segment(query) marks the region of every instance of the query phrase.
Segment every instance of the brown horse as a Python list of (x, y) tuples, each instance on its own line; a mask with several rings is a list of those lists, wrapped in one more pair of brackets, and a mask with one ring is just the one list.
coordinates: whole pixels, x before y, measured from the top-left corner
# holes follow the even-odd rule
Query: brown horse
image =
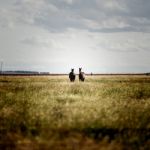
[(71, 82), (74, 82), (75, 80), (75, 76), (74, 69), (71, 69), (71, 72), (69, 74), (69, 78)]
[(80, 81), (84, 82), (85, 78), (85, 76), (84, 72), (80, 71), (83, 69), (81, 68), (79, 68), (79, 81)]

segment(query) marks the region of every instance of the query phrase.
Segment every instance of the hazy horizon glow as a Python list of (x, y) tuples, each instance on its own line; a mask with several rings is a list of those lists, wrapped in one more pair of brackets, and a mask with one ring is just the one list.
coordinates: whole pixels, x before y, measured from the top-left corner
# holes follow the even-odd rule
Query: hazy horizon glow
[(4, 63), (3, 70), (24, 70), (43, 71), (53, 73), (68, 73), (71, 68), (75, 68), (75, 71), (78, 72), (78, 68), (82, 67), (85, 72), (90, 73), (90, 72), (97, 73), (135, 73), (150, 72), (150, 14), (150, 1), (144, 0), (132, 0), (134, 1), (126, 0), (85, 0), (87, 1), (79, 0), (6, 0), (0, 1), (0, 61)]

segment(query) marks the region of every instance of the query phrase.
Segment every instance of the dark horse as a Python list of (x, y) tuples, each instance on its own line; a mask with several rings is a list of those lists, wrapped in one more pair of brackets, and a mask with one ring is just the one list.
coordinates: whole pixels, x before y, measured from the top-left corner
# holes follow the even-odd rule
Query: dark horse
[(79, 81), (83, 81), (83, 83), (85, 79), (85, 75), (84, 72), (81, 72), (82, 68), (79, 68)]
[(69, 74), (69, 78), (71, 82), (74, 82), (75, 80), (75, 76), (74, 69), (71, 69), (71, 72)]

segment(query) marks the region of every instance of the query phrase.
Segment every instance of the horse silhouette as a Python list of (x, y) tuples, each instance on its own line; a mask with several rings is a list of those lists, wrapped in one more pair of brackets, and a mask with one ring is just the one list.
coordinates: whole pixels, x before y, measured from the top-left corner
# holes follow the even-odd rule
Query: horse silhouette
[(84, 82), (85, 78), (85, 76), (84, 72), (80, 71), (83, 69), (81, 68), (79, 68), (79, 81), (80, 81)]
[(76, 74), (75, 76), (74, 69), (71, 69), (71, 73), (70, 71), (69, 76), (70, 82), (74, 82), (75, 80)]

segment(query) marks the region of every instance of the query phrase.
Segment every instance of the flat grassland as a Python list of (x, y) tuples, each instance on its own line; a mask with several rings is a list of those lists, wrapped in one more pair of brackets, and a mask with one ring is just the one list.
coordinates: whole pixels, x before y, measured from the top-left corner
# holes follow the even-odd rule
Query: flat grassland
[(148, 149), (150, 146), (150, 76), (87, 76), (85, 82), (79, 82), (78, 79), (74, 83), (70, 83), (67, 76), (27, 77), (19, 77), (1, 76), (0, 79), (0, 149), (35, 150), (45, 149), (56, 150), (98, 150), (96, 149), (104, 150), (139, 149)]

